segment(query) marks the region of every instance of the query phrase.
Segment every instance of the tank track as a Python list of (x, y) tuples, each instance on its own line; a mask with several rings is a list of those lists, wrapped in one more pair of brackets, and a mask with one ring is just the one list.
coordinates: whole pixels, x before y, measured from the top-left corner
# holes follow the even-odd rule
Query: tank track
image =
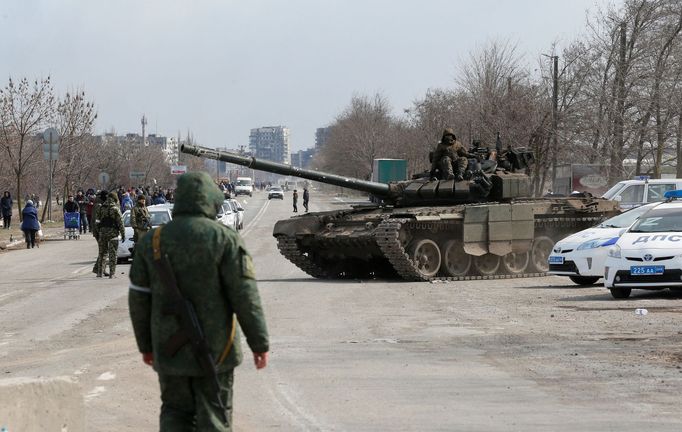
[[(543, 272), (532, 272), (516, 274), (470, 275), (456, 277), (437, 275), (433, 277), (426, 277), (421, 274), (411, 260), (399, 240), (399, 234), (402, 227), (406, 224), (414, 224), (414, 228), (428, 229), (432, 228), (433, 222), (418, 222), (410, 218), (389, 218), (384, 220), (377, 226), (374, 236), (374, 240), (397, 274), (406, 281), (455, 281), (488, 280), (540, 277), (548, 275)], [(279, 236), (277, 240), (279, 249), (283, 256), (306, 273), (316, 278), (327, 279), (331, 277), (329, 272), (306, 256), (300, 248), (295, 237)], [(536, 227), (550, 228), (555, 227), (568, 227), (587, 222), (597, 222), (602, 219), (598, 217), (586, 217), (568, 218), (556, 218), (536, 219)]]
[[(402, 226), (413, 221), (412, 219), (396, 219), (384, 219), (377, 227), (375, 238), (378, 245), (395, 270), (404, 280), (413, 281), (432, 281), (436, 280), (451, 281), (488, 280), (537, 277), (547, 276), (545, 272), (532, 272), (516, 274), (470, 275), (455, 277), (438, 275), (433, 277), (426, 277), (419, 272), (399, 241), (399, 233)], [(566, 227), (582, 222), (592, 222), (601, 220), (600, 218), (582, 217), (580, 218), (564, 218), (540, 219), (536, 220), (536, 226), (549, 227)], [(429, 223), (419, 223), (424, 228), (428, 228)]]
[(321, 267), (316, 264), (307, 256), (301, 251), (297, 243), (296, 238), (281, 236), (277, 238), (279, 251), (284, 257), (309, 275), (318, 278), (325, 279), (329, 277), (328, 273)]

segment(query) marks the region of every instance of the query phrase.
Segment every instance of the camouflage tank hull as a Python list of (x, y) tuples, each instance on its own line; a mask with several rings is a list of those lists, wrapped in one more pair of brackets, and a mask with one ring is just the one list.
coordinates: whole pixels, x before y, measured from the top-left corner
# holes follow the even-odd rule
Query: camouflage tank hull
[(541, 276), (548, 270), (547, 259), (557, 241), (570, 234), (590, 227), (620, 212), (615, 202), (594, 198), (541, 198), (537, 199), (522, 199), (509, 202), (444, 206), (402, 207), (359, 206), (348, 210), (312, 213), (277, 222), (272, 233), (277, 238), (279, 251), (289, 260), (311, 276), (318, 278), (399, 278), (410, 281), (492, 279)]

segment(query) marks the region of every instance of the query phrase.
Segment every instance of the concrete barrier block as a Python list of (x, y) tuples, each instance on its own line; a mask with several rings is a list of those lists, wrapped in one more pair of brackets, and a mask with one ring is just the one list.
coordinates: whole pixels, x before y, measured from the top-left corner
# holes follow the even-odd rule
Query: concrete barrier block
[(0, 427), (5, 426), (9, 432), (85, 432), (84, 402), (80, 385), (69, 377), (56, 377), (54, 378), (14, 378), (0, 380)]

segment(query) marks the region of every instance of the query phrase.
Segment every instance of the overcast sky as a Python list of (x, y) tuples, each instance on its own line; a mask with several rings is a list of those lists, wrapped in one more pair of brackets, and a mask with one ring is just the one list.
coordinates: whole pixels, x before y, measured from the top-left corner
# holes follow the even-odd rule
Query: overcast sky
[(247, 145), (250, 128), (283, 124), (290, 128), (293, 151), (313, 146), (315, 128), (328, 125), (348, 105), (353, 94), (385, 94), (397, 114), (431, 88), (451, 87), (459, 66), (473, 50), (494, 39), (514, 42), (530, 66), (535, 64), (540, 52), (547, 52), (554, 40), (564, 45), (585, 32), (586, 10), (605, 4), (607, 0), (241, 0), (4, 0), (0, 2), (0, 85), (6, 86), (8, 76), (38, 78), (50, 74), (58, 92), (81, 87), (95, 101), (99, 113), (96, 134), (114, 128), (118, 133), (140, 132), (140, 116), (147, 114), (149, 132), (172, 136), (191, 130), (202, 145), (214, 147)]

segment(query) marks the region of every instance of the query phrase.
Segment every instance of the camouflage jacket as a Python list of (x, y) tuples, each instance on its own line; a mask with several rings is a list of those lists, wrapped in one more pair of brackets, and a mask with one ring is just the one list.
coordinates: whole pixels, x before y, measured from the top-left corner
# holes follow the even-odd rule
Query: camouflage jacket
[[(232, 332), (234, 314), (246, 338), (252, 352), (267, 352), (269, 348), (268, 335), (264, 314), (256, 284), (253, 263), (238, 233), (215, 220), (218, 207), (223, 203), (223, 196), (207, 173), (190, 173), (179, 177), (172, 221), (163, 227), (160, 237), (160, 252), (167, 257), (183, 297), (192, 302), (214, 359), (219, 359), (227, 348)], [(203, 376), (189, 344), (184, 346), (172, 357), (163, 352), (165, 344), (180, 329), (176, 316), (163, 314), (162, 310), (172, 297), (162, 283), (155, 267), (152, 245), (154, 234), (159, 228), (154, 228), (138, 242), (130, 274), (129, 309), (139, 352), (154, 352), (154, 367), (158, 372), (172, 375)], [(239, 332), (236, 332), (233, 345), (222, 363), (217, 366), (218, 372), (225, 372), (237, 366), (242, 360)]]
[(463, 144), (459, 141), (455, 141), (454, 144), (449, 146), (441, 143), (438, 144), (433, 154), (432, 161), (432, 168), (437, 168), (440, 161), (444, 156), (450, 157), (451, 160), (454, 161), (460, 158), (475, 157), (477, 156), (467, 151)]
[(105, 203), (102, 204), (97, 210), (95, 216), (96, 223), (94, 224), (93, 233), (94, 236), (99, 239), (112, 239), (120, 235), (122, 239), (125, 238), (125, 230), (121, 213), (118, 207), (118, 200), (110, 194)]
[(136, 205), (132, 210), (130, 219), (131, 227), (136, 230), (140, 230), (147, 231), (151, 228), (151, 217), (148, 209), (144, 206)]

